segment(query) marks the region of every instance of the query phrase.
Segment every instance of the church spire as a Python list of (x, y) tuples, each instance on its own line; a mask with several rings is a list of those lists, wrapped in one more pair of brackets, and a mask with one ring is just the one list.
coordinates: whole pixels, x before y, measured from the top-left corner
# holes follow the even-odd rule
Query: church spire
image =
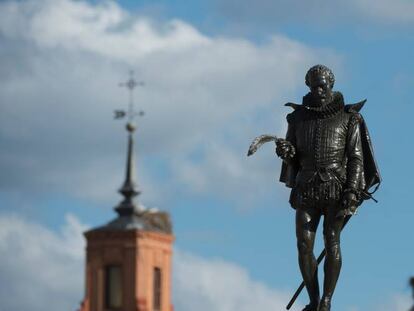
[(139, 208), (135, 202), (134, 198), (140, 194), (140, 192), (137, 187), (134, 178), (134, 140), (133, 136), (136, 128), (134, 121), (135, 116), (139, 115), (142, 116), (143, 112), (136, 113), (133, 104), (133, 91), (135, 87), (144, 85), (142, 82), (137, 82), (134, 78), (134, 72), (130, 71), (130, 79), (124, 83), (121, 83), (120, 86), (126, 86), (129, 90), (129, 104), (128, 111), (120, 110), (115, 110), (115, 119), (121, 119), (127, 116), (128, 120), (126, 125), (126, 129), (128, 133), (128, 140), (127, 159), (125, 177), (125, 181), (119, 191), (123, 196), (124, 198), (115, 209), (119, 216), (129, 216), (139, 213)]

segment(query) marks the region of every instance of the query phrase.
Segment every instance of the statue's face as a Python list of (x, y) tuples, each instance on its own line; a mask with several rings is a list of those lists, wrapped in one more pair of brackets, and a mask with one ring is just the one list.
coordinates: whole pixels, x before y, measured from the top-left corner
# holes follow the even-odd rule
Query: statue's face
[(329, 82), (328, 77), (322, 74), (319, 74), (312, 77), (311, 78), (309, 82), (310, 86), (309, 87), (313, 98), (316, 104), (323, 105), (324, 105), (328, 103), (332, 100), (332, 88)]

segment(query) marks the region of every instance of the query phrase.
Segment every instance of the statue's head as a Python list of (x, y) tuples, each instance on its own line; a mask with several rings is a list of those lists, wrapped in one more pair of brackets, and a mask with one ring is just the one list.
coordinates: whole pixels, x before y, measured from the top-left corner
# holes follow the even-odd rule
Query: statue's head
[(305, 80), (306, 85), (310, 88), (311, 93), (315, 103), (321, 105), (328, 103), (332, 100), (332, 89), (334, 85), (335, 79), (333, 72), (327, 67), (323, 65), (315, 65), (309, 69), (306, 75)]
[(410, 284), (413, 290), (413, 299), (414, 297), (414, 278), (413, 276), (410, 280)]

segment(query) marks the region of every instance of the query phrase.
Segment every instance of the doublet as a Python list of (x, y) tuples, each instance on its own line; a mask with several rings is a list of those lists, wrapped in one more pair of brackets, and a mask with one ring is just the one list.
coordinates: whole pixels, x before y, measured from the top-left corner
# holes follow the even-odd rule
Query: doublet
[(360, 128), (361, 118), (357, 112), (346, 112), (342, 96), (339, 92), (335, 92), (332, 102), (321, 108), (312, 106), (308, 95), (304, 97), (303, 104), (292, 113), (287, 116), (288, 128), (286, 139), (291, 142), (295, 149), (295, 157), (289, 161), (298, 168), (294, 186), (291, 193), (290, 202), (294, 208), (339, 204), (344, 191), (351, 191), (358, 195), (360, 189), (364, 189), (363, 166), (363, 159)]

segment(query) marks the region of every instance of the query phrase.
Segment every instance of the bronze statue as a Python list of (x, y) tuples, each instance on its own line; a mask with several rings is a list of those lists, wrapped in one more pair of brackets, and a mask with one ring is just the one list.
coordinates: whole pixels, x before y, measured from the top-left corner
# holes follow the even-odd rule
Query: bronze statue
[[(369, 189), (376, 185), (375, 192), (381, 180), (373, 154), (371, 143), (366, 125), (359, 112), (366, 101), (351, 105), (345, 105), (342, 93), (332, 91), (335, 80), (332, 70), (322, 65), (316, 65), (307, 72), (305, 81), (311, 92), (303, 97), (302, 105), (291, 103), (285, 104), (295, 110), (287, 116), (288, 128), (286, 138), (280, 139), (270, 135), (262, 135), (253, 142), (248, 155), (255, 152), (258, 147), (265, 142), (272, 140), (276, 142), (276, 153), (283, 161), (280, 179), (287, 187), (292, 188), (289, 202), (296, 211), (296, 231), (300, 270), (311, 302), (302, 310), (307, 311), (331, 311), (331, 301), (341, 269), (340, 233), (345, 224), (364, 200), (372, 197)], [(322, 216), (325, 250), (317, 260), (313, 253), (315, 234)], [(323, 294), (320, 298), (317, 268), (325, 253)], [(300, 292), (300, 287), (286, 309), (289, 309)]]

